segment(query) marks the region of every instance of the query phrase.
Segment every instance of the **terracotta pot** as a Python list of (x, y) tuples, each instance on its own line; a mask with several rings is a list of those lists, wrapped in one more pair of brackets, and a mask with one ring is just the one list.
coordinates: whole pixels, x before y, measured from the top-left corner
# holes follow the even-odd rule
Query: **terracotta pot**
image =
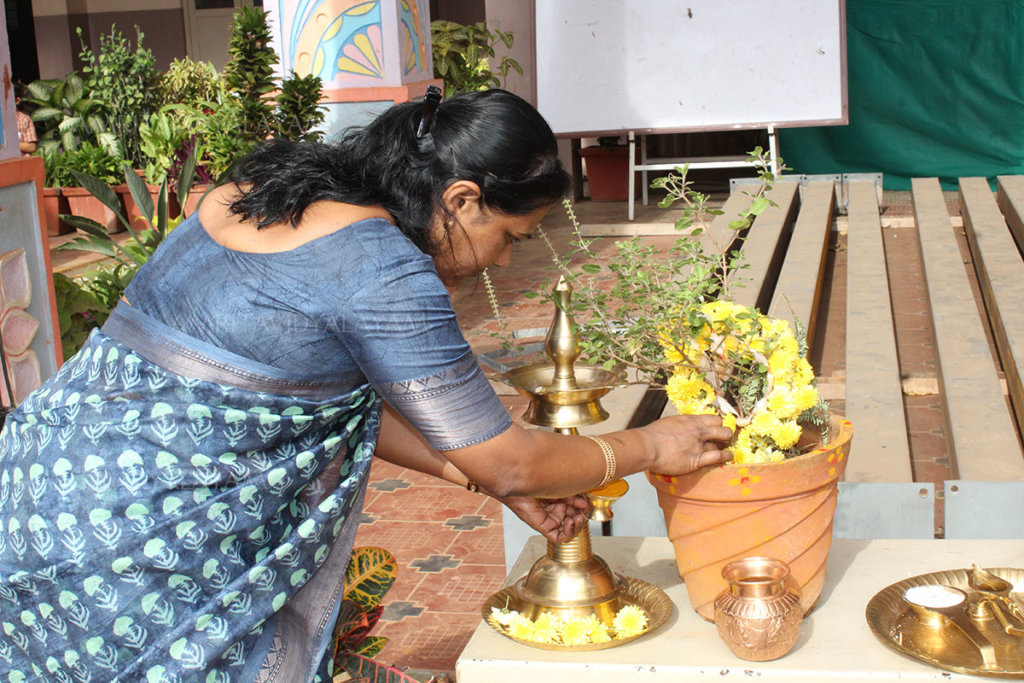
[(43, 189), (43, 199), (47, 232), (48, 236), (57, 236), (73, 232), (74, 228), (59, 218), (59, 214), (69, 214), (70, 210), (67, 199), (62, 193), (61, 188), (48, 187)]
[(680, 576), (684, 579), (691, 605), (705, 620), (714, 620), (714, 600), (727, 586), (721, 570), (729, 561), (752, 556), (772, 557), (787, 563), (800, 592), (804, 613), (811, 611), (821, 592), (824, 582), (838, 492), (837, 484), (846, 467), (853, 430), (851, 422), (834, 414), (831, 419), (831, 441), (823, 446), (814, 443), (816, 429), (804, 428), (805, 454), (775, 463), (747, 465), (726, 464), (675, 477), (647, 473), (658, 493), (659, 503), (665, 514), (668, 536), (673, 544)]
[(116, 233), (124, 230), (124, 226), (114, 213), (99, 200), (94, 197), (88, 190), (78, 187), (63, 187), (62, 191), (69, 203), (69, 214), (80, 216), (94, 220), (106, 229), (108, 233)]
[[(130, 220), (132, 229), (136, 231), (141, 231), (152, 227), (145, 217), (132, 196), (127, 183), (112, 188), (121, 196), (125, 209), (125, 216)], [(172, 191), (168, 191), (168, 216), (172, 218), (177, 217), (182, 211)], [(146, 184), (153, 204), (154, 215), (158, 207), (160, 185)]]
[(207, 191), (214, 187), (212, 184), (205, 184), (201, 185), (194, 185), (190, 190), (189, 194), (182, 212), (185, 217), (192, 215), (198, 208), (200, 201)]
[[(625, 146), (612, 146), (608, 147), (594, 146), (581, 149), (580, 154), (586, 165), (590, 198), (594, 201), (623, 201), (629, 199), (629, 148)], [(640, 189), (638, 182), (634, 187), (634, 197), (639, 196)]]

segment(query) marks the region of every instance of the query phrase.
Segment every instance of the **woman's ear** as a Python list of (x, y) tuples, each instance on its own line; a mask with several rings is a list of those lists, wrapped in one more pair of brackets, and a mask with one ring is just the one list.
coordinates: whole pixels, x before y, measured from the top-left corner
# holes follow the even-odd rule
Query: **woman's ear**
[(465, 225), (470, 224), (470, 219), (482, 211), (482, 191), (477, 183), (467, 180), (457, 180), (446, 188), (442, 195), (442, 202), (450, 214)]

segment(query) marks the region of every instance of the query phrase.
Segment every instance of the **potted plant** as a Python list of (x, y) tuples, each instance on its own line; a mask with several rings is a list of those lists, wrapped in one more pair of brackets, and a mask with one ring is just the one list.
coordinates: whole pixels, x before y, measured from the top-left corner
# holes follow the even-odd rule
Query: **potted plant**
[(381, 600), (397, 579), (397, 564), (391, 553), (384, 549), (373, 547), (361, 547), (353, 550), (346, 572), (341, 605), (333, 632), (335, 671), (344, 671), (355, 680), (385, 683), (417, 683), (415, 679), (395, 667), (385, 665), (373, 659), (388, 641), (385, 637), (368, 635), (378, 622), (384, 607)]
[(484, 22), (466, 25), (444, 20), (436, 20), (431, 23), (431, 40), (434, 76), (443, 79), (445, 84), (445, 98), (458, 93), (475, 91), (502, 86), (508, 75), (513, 70), (522, 75), (524, 71), (517, 61), (504, 55), (498, 62), (493, 70), (490, 61), (496, 59), (495, 48), (502, 43), (507, 49), (512, 47), (514, 39), (512, 32), (489, 29)]
[[(629, 147), (621, 142), (621, 136), (598, 137), (598, 145), (581, 148), (580, 155), (585, 164), (590, 198), (595, 201), (621, 201), (629, 199)], [(639, 188), (635, 188), (634, 194), (638, 194)]]
[[(110, 131), (117, 143), (121, 157), (135, 168), (143, 168), (145, 164), (139, 134), (140, 126), (157, 108), (157, 82), (159, 75), (152, 52), (142, 46), (144, 35), (137, 25), (135, 46), (113, 25), (110, 32), (99, 37), (99, 51), (95, 54), (83, 41), (79, 59), (84, 64), (82, 71), (85, 76), (85, 88), (90, 99), (96, 101)], [(77, 31), (81, 41), (82, 33), (80, 27)]]
[[(128, 240), (115, 240), (104, 226), (84, 216), (64, 216), (70, 223), (85, 234), (59, 246), (58, 250), (73, 250), (99, 253), (110, 262), (73, 279), (58, 273), (54, 277), (62, 343), (65, 360), (78, 351), (92, 329), (103, 324), (137, 271), (148, 259), (166, 236), (183, 219), (170, 217), (168, 208), (171, 204), (166, 175), (159, 187), (155, 204), (144, 180), (130, 168), (125, 167), (124, 179), (142, 216), (148, 216), (145, 229), (138, 230), (135, 221), (131, 221), (122, 208), (118, 195), (103, 180), (75, 171), (71, 173), (77, 183), (110, 211), (130, 234)], [(190, 156), (186, 161), (176, 194), (187, 193), (191, 184), (194, 156)]]
[(666, 191), (663, 208), (681, 200), (684, 210), (675, 227), (682, 232), (666, 259), (652, 258), (655, 249), (636, 238), (619, 241), (612, 257), (599, 256), (582, 237), (570, 205), (565, 203), (575, 229), (574, 252), (554, 259), (574, 290), (570, 305), (584, 358), (593, 363), (631, 368), (641, 381), (664, 389), (679, 413), (719, 414), (734, 433), (734, 461), (679, 477), (648, 473), (665, 514), (668, 533), (693, 606), (705, 619), (713, 618), (713, 600), (726, 586), (720, 569), (731, 560), (755, 554), (771, 556), (789, 563), (806, 611), (815, 605), (823, 584), (839, 481), (845, 468), (852, 434), (850, 422), (830, 413), (818, 394), (801, 330), (731, 301), (742, 269), (741, 253), (734, 246), (755, 217), (771, 204), (766, 195), (774, 179), (765, 153), (759, 148), (750, 154), (762, 180), (747, 209), (730, 224), (733, 235), (721, 244), (703, 230), (705, 218), (722, 212), (708, 208), (708, 196), (691, 190), (684, 167), (652, 184)]
[(112, 154), (116, 154), (118, 150), (116, 138), (108, 131), (100, 102), (87, 96), (86, 81), (73, 70), (63, 79), (47, 79), (34, 81), (27, 86), (30, 95), (22, 99), (34, 108), (32, 115), (39, 138), (38, 145), (41, 152), (52, 151), (73, 151), (86, 141), (93, 142)]
[(43, 203), (48, 236), (55, 236), (63, 235), (74, 231), (74, 227), (62, 220), (60, 216), (70, 212), (68, 200), (64, 195), (62, 190), (63, 186), (73, 183), (73, 178), (67, 168), (63, 165), (59, 149), (53, 147), (37, 152), (43, 158), (45, 171), (43, 193)]
[[(77, 149), (65, 151), (60, 158), (61, 171), (69, 174), (75, 180), (63, 186), (63, 194), (68, 200), (70, 213), (93, 221), (109, 233), (116, 233), (124, 229), (118, 217), (122, 210), (122, 202), (116, 199), (112, 204), (107, 204), (99, 200), (94, 193), (82, 185), (82, 176), (88, 176), (108, 187), (118, 184), (122, 165), (121, 159), (102, 148), (89, 142), (84, 142)], [(65, 216), (61, 216), (66, 222), (75, 224)]]

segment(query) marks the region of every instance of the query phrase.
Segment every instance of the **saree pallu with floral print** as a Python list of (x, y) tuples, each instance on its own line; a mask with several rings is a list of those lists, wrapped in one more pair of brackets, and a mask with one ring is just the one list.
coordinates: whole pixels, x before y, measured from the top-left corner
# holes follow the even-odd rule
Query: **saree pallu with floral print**
[[(148, 341), (146, 331), (123, 316), (91, 336), (85, 347), (11, 414), (0, 437), (0, 675), (3, 681), (328, 681), (331, 675), (330, 641), (379, 424), (380, 401), (368, 385), (328, 397), (324, 386), (281, 392), (281, 381), (161, 342)], [(167, 369), (189, 367), (187, 375)]]

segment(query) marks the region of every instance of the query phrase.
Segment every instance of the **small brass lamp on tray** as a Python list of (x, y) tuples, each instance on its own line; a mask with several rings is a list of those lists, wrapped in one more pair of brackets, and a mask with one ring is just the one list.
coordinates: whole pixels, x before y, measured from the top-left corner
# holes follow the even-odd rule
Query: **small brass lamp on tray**
[[(640, 580), (615, 574), (603, 559), (593, 553), (588, 525), (575, 538), (560, 543), (548, 541), (546, 555), (538, 559), (526, 575), (490, 597), (481, 608), (484, 620), (502, 634), (529, 646), (550, 650), (581, 651), (609, 648), (635, 639), (665, 623), (672, 611), (672, 603), (662, 589)], [(522, 419), (528, 423), (563, 434), (576, 435), (580, 427), (601, 423), (609, 416), (598, 400), (613, 388), (625, 384), (621, 374), (595, 366), (575, 364), (581, 350), (568, 310), (572, 288), (563, 278), (555, 285), (556, 311), (543, 345), (549, 362), (526, 365), (503, 374), (502, 379), (531, 401)], [(614, 479), (604, 486), (586, 493), (592, 506), (588, 516), (595, 521), (608, 521), (612, 518), (611, 505), (629, 490), (624, 479)]]

